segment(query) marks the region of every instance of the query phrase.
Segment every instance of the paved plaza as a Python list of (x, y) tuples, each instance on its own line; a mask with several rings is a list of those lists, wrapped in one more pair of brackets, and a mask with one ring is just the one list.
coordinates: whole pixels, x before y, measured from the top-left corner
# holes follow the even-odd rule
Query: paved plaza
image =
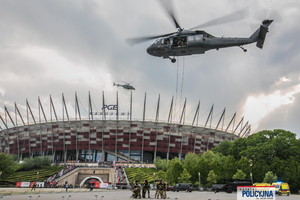
[[(131, 200), (131, 190), (109, 190), (95, 189), (91, 191), (88, 189), (76, 189), (70, 188), (67, 193), (66, 190), (62, 188), (37, 188), (36, 191), (31, 191), (30, 192), (31, 188), (0, 188), (0, 198), (4, 200), (115, 200), (126, 199)], [(195, 191), (190, 193), (182, 192), (175, 192), (167, 191), (167, 198), (171, 200), (203, 200), (237, 200), (237, 193), (228, 194), (224, 192), (217, 193), (211, 192), (201, 192)], [(285, 196), (276, 196), (276, 200), (281, 200), (288, 199), (295, 200), (300, 199), (300, 195), (290, 195), (289, 197)], [(154, 198), (155, 191), (151, 190), (151, 199), (155, 199)]]

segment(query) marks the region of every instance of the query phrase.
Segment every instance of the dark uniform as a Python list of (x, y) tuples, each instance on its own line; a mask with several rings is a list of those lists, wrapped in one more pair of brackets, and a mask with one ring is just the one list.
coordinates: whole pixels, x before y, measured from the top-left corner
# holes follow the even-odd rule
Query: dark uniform
[(35, 192), (36, 184), (33, 184), (31, 191), (34, 190)]
[(150, 198), (150, 185), (147, 179), (146, 178), (143, 184), (143, 195), (142, 195), (144, 199), (146, 194), (148, 191), (148, 198)]
[(164, 198), (164, 185), (161, 179), (160, 179), (158, 183), (157, 184), (157, 185), (158, 192), (157, 197), (158, 200), (159, 196), (162, 198)]
[(162, 180), (163, 186), (163, 195), (165, 200), (167, 197), (166, 192), (166, 188), (168, 184), (169, 183), (164, 182), (164, 180)]

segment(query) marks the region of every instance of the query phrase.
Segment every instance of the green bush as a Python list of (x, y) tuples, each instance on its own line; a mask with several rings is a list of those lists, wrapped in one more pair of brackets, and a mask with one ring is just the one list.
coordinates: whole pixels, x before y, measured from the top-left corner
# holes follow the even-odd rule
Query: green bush
[(19, 171), (26, 171), (34, 169), (39, 169), (52, 166), (51, 165), (51, 156), (43, 156), (41, 157), (37, 156), (33, 158), (24, 158), (24, 159), (18, 170)]
[[(138, 173), (143, 174), (142, 179), (146, 179), (151, 183), (149, 184), (153, 184), (154, 179), (154, 174), (155, 172), (155, 177), (156, 181), (158, 179), (157, 175), (158, 175), (159, 170), (158, 170), (154, 168), (125, 168), (125, 170), (129, 183), (132, 185), (134, 181), (138, 177)], [(143, 180), (139, 180), (140, 183), (142, 183), (145, 181)]]
[(38, 181), (43, 181), (43, 180), (48, 178), (56, 173), (61, 171), (64, 167), (57, 167), (51, 166), (53, 167), (49, 167), (37, 170), (23, 171), (19, 171), (14, 174), (8, 176), (4, 178), (1, 177), (0, 181), (13, 183), (20, 182), (35, 182), (37, 177), (37, 172), (39, 172), (39, 177)]

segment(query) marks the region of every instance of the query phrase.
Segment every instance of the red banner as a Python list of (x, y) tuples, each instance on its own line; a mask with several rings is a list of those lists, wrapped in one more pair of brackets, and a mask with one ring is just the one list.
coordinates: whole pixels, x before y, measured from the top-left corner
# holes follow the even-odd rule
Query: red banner
[(95, 188), (100, 188), (100, 182), (95, 182)]
[(17, 182), (16, 185), (16, 187), (30, 187), (30, 182)]
[(16, 187), (21, 187), (22, 182), (17, 182), (16, 185)]

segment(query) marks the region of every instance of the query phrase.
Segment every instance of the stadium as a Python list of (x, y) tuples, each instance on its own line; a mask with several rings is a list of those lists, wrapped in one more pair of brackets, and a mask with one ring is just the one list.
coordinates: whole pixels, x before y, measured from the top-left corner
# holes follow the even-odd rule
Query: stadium
[[(107, 99), (103, 92), (99, 96), (101, 100), (99, 104), (101, 109), (96, 108), (94, 101), (89, 92), (87, 100), (88, 109), (84, 108), (76, 93), (74, 103), (68, 103), (64, 95), (58, 101), (62, 103), (57, 105), (51, 96), (46, 98), (48, 102), (38, 97), (37, 107), (31, 105), (27, 99), (25, 106), (14, 105), (4, 106), (4, 112), (0, 112), (0, 130), (1, 152), (18, 156), (19, 160), (27, 157), (42, 156), (48, 155), (53, 157), (53, 163), (64, 163), (72, 161), (87, 162), (111, 161), (115, 159), (130, 163), (152, 163), (155, 158), (171, 159), (175, 157), (183, 159), (187, 153), (192, 152), (197, 154), (206, 152), (226, 140), (233, 141), (240, 137), (246, 137), (250, 134), (251, 126), (248, 122), (243, 125), (244, 117), (238, 120), (235, 113), (225, 119), (226, 108), (217, 115), (213, 117), (214, 105), (201, 115), (204, 124), (200, 126), (200, 100), (191, 112), (186, 98), (180, 109), (176, 109), (176, 102), (173, 96), (169, 105), (163, 107), (159, 96), (154, 102), (154, 109), (149, 111), (149, 100), (146, 94), (142, 97), (139, 108), (133, 103), (132, 94), (127, 92), (126, 97), (119, 97), (118, 91), (115, 97)], [(166, 110), (165, 119), (160, 119), (161, 110)], [(149, 113), (153, 113), (154, 118), (149, 117)], [(116, 103), (105, 104), (112, 101)], [(118, 103), (121, 98), (123, 103)], [(71, 117), (71, 109), (74, 114)], [(141, 111), (138, 116), (137, 110)]]

